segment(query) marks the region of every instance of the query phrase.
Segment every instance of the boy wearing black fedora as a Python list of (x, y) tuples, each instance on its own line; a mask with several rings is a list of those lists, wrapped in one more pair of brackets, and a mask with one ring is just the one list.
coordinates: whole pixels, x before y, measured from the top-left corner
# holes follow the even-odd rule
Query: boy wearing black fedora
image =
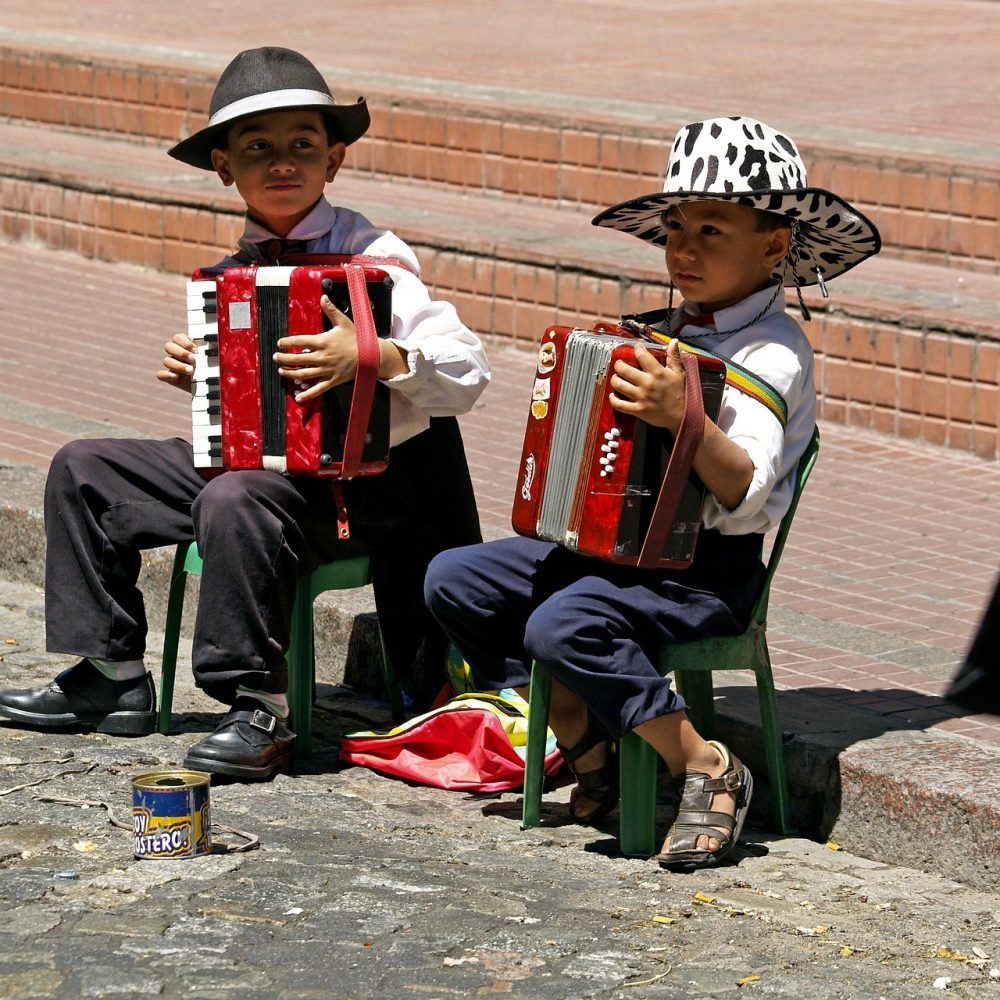
[[(147, 628), (142, 597), (136, 586), (142, 549), (195, 540), (204, 559), (192, 657), (198, 686), (231, 707), (215, 731), (190, 749), (184, 765), (245, 780), (262, 780), (290, 765), (294, 735), (287, 728), (286, 663), (291, 607), (297, 576), (344, 553), (329, 485), (320, 479), (286, 477), (271, 471), (227, 472), (207, 481), (195, 471), (189, 442), (81, 439), (64, 447), (53, 459), (46, 485), (46, 648), (82, 657), (44, 688), (0, 693), (0, 715), (21, 724), (52, 728), (82, 726), (117, 734), (151, 734), (156, 718), (155, 689), (143, 660)], [(215, 171), (224, 185), (235, 185), (247, 206), (245, 231), (234, 254), (217, 266), (276, 262), (290, 253), (364, 254), (393, 259), (392, 336), (380, 342), (379, 378), (391, 389), (389, 468), (381, 476), (343, 483), (353, 537), (371, 550), (376, 603), (393, 663), (404, 676), (422, 644), (427, 658), (444, 652), (445, 640), (422, 604), (423, 575), (431, 556), (449, 546), (481, 540), (468, 470), (455, 416), (470, 409), (490, 378), (482, 343), (459, 319), (451, 304), (430, 299), (411, 249), (391, 232), (376, 227), (359, 213), (329, 204), (324, 195), (354, 141), (370, 126), (366, 103), (337, 104), (317, 68), (298, 52), (270, 47), (241, 52), (223, 71), (212, 98), (208, 125), (170, 150), (170, 155), (195, 167)], [(353, 378), (358, 358), (353, 324), (324, 297), (321, 304), (333, 327), (324, 333), (279, 341), (275, 362), (305, 400)], [(184, 333), (167, 342), (159, 380), (189, 390), (196, 346)]]
[[(747, 768), (722, 744), (704, 741), (687, 721), (683, 701), (657, 669), (661, 650), (673, 643), (744, 631), (760, 588), (762, 537), (786, 513), (793, 493), (796, 467), (813, 433), (816, 409), (812, 350), (800, 326), (786, 313), (784, 288), (826, 282), (879, 250), (879, 236), (867, 219), (836, 195), (807, 186), (805, 170), (792, 139), (759, 122), (734, 116), (693, 123), (680, 130), (671, 149), (663, 190), (599, 212), (593, 224), (622, 230), (664, 249), (671, 290), (666, 308), (634, 319), (669, 341), (665, 366), (641, 346), (636, 347), (637, 368), (619, 361), (610, 381), (612, 407), (676, 433), (683, 412), (684, 378), (677, 338), (739, 364), (770, 385), (769, 402), (727, 385), (717, 423), (707, 419), (693, 467), (708, 489), (694, 562), (686, 571), (642, 570), (592, 559), (548, 542), (519, 536), (442, 553), (432, 563), (425, 583), (428, 605), (469, 663), (482, 689), (528, 685), (532, 660), (545, 664), (553, 679), (551, 725), (577, 780), (569, 811), (579, 822), (592, 822), (613, 808), (619, 796), (615, 740), (634, 730), (658, 751), (681, 788), (681, 806), (658, 859), (662, 866), (687, 870), (716, 863), (736, 845), (750, 799), (753, 781)], [(672, 301), (675, 287), (684, 298), (675, 308)]]

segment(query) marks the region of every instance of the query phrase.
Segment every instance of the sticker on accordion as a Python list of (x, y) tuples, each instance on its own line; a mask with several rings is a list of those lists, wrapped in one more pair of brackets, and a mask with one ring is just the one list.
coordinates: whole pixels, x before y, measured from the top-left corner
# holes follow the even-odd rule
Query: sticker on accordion
[(526, 457), (524, 479), (521, 488), (521, 496), (526, 501), (531, 501), (531, 488), (535, 474), (535, 459), (533, 454), (530, 454)]
[(533, 386), (532, 395), (532, 400), (548, 400), (550, 397), (551, 388), (549, 379), (536, 378)]
[(541, 400), (534, 400), (531, 405), (531, 413), (534, 418), (541, 419), (547, 415), (548, 411), (548, 403)]
[(250, 303), (237, 301), (229, 303), (229, 328), (232, 330), (247, 330), (251, 329), (251, 316)]
[(553, 342), (546, 342), (541, 345), (538, 352), (538, 358), (537, 369), (540, 374), (545, 374), (555, 369), (557, 357), (556, 346)]

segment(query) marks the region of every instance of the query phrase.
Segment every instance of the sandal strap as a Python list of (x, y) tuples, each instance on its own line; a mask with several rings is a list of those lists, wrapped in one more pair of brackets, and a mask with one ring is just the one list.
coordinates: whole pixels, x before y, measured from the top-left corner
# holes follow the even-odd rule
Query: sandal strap
[(617, 755), (612, 753), (609, 748), (608, 756), (604, 764), (585, 772), (579, 772), (571, 768), (580, 792), (589, 798), (599, 798), (617, 785), (617, 770), (618, 766)]
[[(695, 825), (676, 824), (670, 831), (670, 849), (666, 854), (660, 856), (669, 861), (676, 855), (694, 851), (709, 857), (722, 851), (731, 843), (731, 833)], [(714, 852), (695, 847), (699, 836), (706, 836), (716, 840), (720, 843), (720, 847)]]
[(745, 783), (745, 771), (741, 766), (740, 770), (728, 770), (718, 778), (710, 778), (707, 774), (700, 772), (689, 773), (685, 776), (684, 791), (690, 790), (696, 792), (718, 793), (723, 792), (737, 792)]
[(734, 825), (734, 815), (710, 810), (681, 810), (675, 820), (675, 824), (685, 826), (698, 825), (712, 827), (717, 827), (723, 830), (728, 828), (731, 832)]
[(612, 737), (595, 716), (588, 711), (588, 722), (586, 730), (579, 740), (571, 747), (567, 747), (557, 744), (565, 762), (571, 766), (575, 761), (602, 742), (606, 742), (610, 744), (614, 742)]

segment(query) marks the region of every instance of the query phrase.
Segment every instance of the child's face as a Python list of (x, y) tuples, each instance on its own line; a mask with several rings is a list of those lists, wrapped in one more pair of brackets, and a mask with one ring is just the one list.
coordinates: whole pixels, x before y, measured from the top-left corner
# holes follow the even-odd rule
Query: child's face
[(668, 210), (664, 215), (668, 238), (665, 254), (667, 269), (674, 284), (688, 301), (696, 303), (707, 313), (735, 304), (765, 286), (772, 272), (788, 251), (789, 229), (758, 232), (758, 212), (746, 206), (722, 201), (693, 201)]
[(323, 193), (325, 184), (333, 180), (343, 160), (346, 148), (343, 143), (330, 143), (320, 114), (309, 109), (269, 112), (237, 122), (227, 133), (228, 148), (212, 150), (213, 165), (226, 186), (235, 184), (252, 217), (282, 238), (306, 216)]

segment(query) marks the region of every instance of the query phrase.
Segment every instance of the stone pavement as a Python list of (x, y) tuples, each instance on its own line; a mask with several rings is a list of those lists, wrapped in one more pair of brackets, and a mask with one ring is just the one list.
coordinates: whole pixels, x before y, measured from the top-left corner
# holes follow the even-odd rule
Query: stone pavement
[[(177, 764), (186, 747), (211, 728), (215, 708), (180, 670), (174, 735), (129, 740), (74, 733), (45, 734), (0, 726), (0, 995), (6, 998), (152, 996), (273, 998), (507, 995), (550, 998), (709, 997), (742, 994), (818, 1000), (936, 996), (935, 983), (961, 999), (1000, 995), (1000, 903), (997, 896), (949, 880), (941, 871), (879, 863), (824, 844), (749, 830), (729, 865), (691, 875), (669, 874), (649, 862), (618, 857), (613, 826), (598, 831), (563, 822), (567, 787), (547, 795), (542, 828), (520, 831), (518, 794), (479, 797), (405, 785), (337, 762), (337, 741), (344, 732), (386, 724), (384, 705), (324, 684), (317, 709), (320, 751), (306, 772), (264, 786), (225, 784), (211, 790), (214, 820), (260, 837), (259, 851), (182, 861), (135, 861), (130, 832), (111, 827), (102, 808), (43, 801), (44, 797), (106, 803), (123, 819), (130, 818), (130, 775)], [(0, 580), (0, 632), (7, 676), (21, 682), (42, 671), (40, 591), (35, 587)]]

